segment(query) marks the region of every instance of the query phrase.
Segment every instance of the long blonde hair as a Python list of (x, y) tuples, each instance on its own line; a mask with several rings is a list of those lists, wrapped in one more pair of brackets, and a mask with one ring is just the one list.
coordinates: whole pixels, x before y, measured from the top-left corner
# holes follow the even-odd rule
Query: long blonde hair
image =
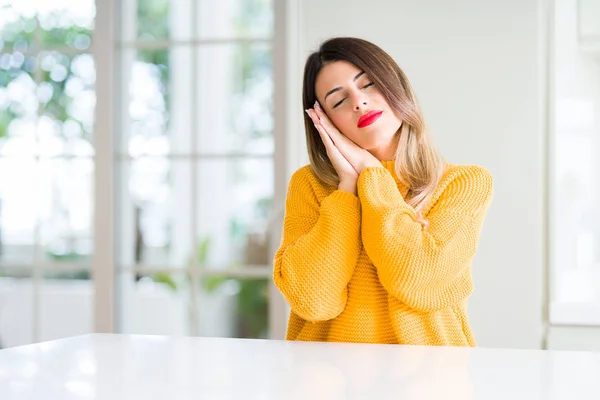
[[(395, 169), (400, 182), (408, 188), (406, 202), (415, 209), (418, 221), (427, 226), (422, 214), (425, 207), (442, 177), (446, 163), (431, 142), (421, 111), (411, 86), (406, 76), (391, 56), (374, 44), (362, 39), (346, 37), (331, 38), (320, 45), (320, 49), (310, 55), (305, 64), (303, 84), (303, 109), (310, 109), (317, 99), (315, 85), (320, 70), (328, 63), (336, 61), (348, 61), (366, 73), (385, 98), (402, 122), (401, 127), (397, 133), (397, 148), (395, 162)], [(310, 162), (315, 175), (325, 184), (338, 186), (339, 178), (326, 153), (326, 149), (313, 123), (304, 112), (305, 129)]]

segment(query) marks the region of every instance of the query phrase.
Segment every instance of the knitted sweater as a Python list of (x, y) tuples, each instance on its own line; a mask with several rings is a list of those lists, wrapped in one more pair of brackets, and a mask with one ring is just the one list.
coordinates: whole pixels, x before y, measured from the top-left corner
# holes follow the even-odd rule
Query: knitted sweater
[(394, 170), (394, 161), (382, 161), (382, 167), (369, 167), (360, 174), (357, 184), (358, 196), (321, 183), (314, 174), (310, 166), (305, 166), (294, 173), (289, 184), (282, 241), (274, 260), (274, 281), (291, 308), (287, 334), (287, 340), (389, 343), (425, 345), (475, 346), (475, 341), (467, 318), (466, 301), (473, 289), (471, 267), (484, 217), (492, 196), (492, 178), (488, 171), (480, 167), (448, 165), (440, 182), (423, 213), (430, 225), (425, 229), (417, 222), (414, 209), (403, 200), (408, 190), (399, 181)]

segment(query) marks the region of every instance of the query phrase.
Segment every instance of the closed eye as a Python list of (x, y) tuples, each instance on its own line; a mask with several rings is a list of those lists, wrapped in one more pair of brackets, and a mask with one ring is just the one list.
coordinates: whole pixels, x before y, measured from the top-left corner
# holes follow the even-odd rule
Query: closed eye
[[(373, 86), (374, 84), (373, 82), (369, 82), (369, 83), (362, 87), (361, 89), (367, 89), (369, 87)], [(335, 108), (342, 104), (343, 102), (346, 98), (343, 98), (332, 107), (333, 108)]]
[(332, 108), (335, 108), (342, 104), (343, 102), (346, 98), (343, 98), (343, 99), (336, 103)]

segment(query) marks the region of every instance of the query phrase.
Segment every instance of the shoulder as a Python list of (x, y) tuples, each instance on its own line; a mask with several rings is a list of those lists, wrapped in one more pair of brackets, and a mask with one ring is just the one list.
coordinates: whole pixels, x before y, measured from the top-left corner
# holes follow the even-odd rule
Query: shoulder
[(319, 192), (325, 191), (326, 192), (330, 191), (335, 190), (335, 187), (324, 183), (318, 178), (310, 164), (308, 164), (301, 167), (294, 172), (291, 177), (290, 181), (290, 185), (300, 185), (304, 186), (308, 185), (316, 191)]
[(314, 191), (320, 184), (320, 183), (312, 168), (310, 164), (308, 164), (296, 170), (292, 175), (289, 184), (289, 190), (301, 190)]
[(493, 178), (490, 172), (485, 167), (474, 165), (458, 165), (448, 164), (445, 172), (440, 181), (440, 185), (445, 184), (447, 185), (452, 183), (454, 185), (467, 186), (466, 188), (473, 187), (484, 190), (491, 190), (493, 186)]
[(436, 203), (439, 205), (444, 204), (449, 207), (455, 207), (477, 213), (478, 211), (485, 210), (491, 200), (493, 193), (493, 179), (491, 173), (484, 167), (473, 165), (458, 165), (448, 164), (444, 173), (432, 197), (428, 208), (433, 207)]
[(335, 188), (325, 184), (320, 181), (314, 172), (310, 164), (308, 164), (296, 170), (292, 175), (289, 183), (288, 192), (288, 197), (310, 199), (320, 203), (320, 200), (330, 194)]
[(314, 180), (317, 180), (312, 168), (310, 164), (307, 164), (297, 169), (292, 175), (290, 181), (291, 183), (302, 182), (310, 182)]

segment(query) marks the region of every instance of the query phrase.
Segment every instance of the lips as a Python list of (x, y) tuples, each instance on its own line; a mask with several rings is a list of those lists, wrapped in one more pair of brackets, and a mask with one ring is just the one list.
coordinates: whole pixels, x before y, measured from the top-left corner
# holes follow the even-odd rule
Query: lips
[(358, 120), (357, 127), (359, 128), (363, 128), (372, 124), (378, 119), (380, 118), (383, 112), (384, 111), (369, 111), (369, 112), (360, 117), (359, 122)]

